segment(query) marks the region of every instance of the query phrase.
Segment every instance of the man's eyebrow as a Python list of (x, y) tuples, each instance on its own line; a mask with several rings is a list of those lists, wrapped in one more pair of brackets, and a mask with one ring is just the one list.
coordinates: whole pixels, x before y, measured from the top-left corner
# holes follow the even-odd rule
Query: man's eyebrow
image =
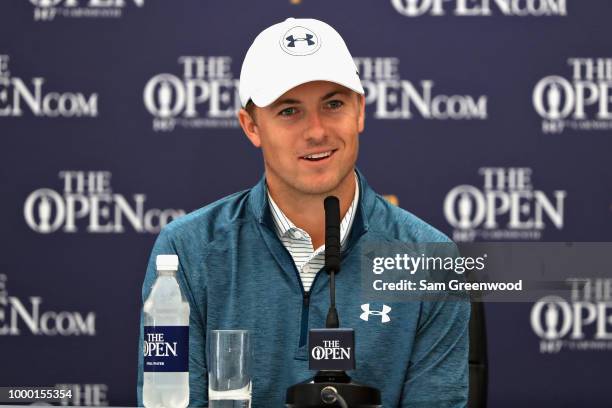
[[(299, 104), (302, 102), (298, 100), (290, 98), (281, 99), (276, 101), (268, 107), (273, 110), (282, 105), (289, 104)], [(341, 89), (337, 89), (328, 93), (321, 98), (322, 101), (330, 98), (337, 94), (346, 95), (350, 94), (350, 90)]]
[(345, 95), (349, 95), (350, 93), (350, 91), (342, 89), (338, 89), (331, 92), (330, 92), (321, 98), (321, 100), (325, 100), (330, 98), (337, 94)]
[(278, 100), (271, 104), (269, 108), (274, 109), (281, 105), (288, 104), (298, 104), (301, 102), (298, 100), (289, 98), (285, 98), (285, 99)]

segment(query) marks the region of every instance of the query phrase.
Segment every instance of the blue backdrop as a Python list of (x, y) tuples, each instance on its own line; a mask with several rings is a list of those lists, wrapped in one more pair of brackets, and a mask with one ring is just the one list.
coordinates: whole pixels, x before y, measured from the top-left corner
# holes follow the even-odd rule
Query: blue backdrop
[[(0, 238), (0, 386), (73, 384), (74, 396), (63, 405), (135, 405), (140, 288), (148, 255), (159, 228), (174, 218), (257, 182), (263, 170), (260, 152), (252, 147), (236, 123), (237, 85), (242, 59), (254, 36), (264, 28), (288, 17), (314, 17), (328, 22), (343, 35), (359, 67), (367, 95), (366, 129), (361, 138), (359, 166), (375, 189), (459, 241), (610, 241), (612, 233), (612, 165), (612, 103), (611, 2), (604, 0), (336, 0), (212, 1), (108, 0), (13, 0), (0, 3), (0, 130), (3, 233)], [(561, 302), (541, 301), (551, 308), (568, 306), (579, 313), (562, 316), (574, 330), (550, 327), (546, 334), (537, 329), (537, 303), (487, 304), (491, 406), (610, 407), (608, 366), (612, 361), (612, 304), (605, 290), (591, 296), (580, 293)], [(595, 305), (596, 315), (581, 314), (583, 305)]]

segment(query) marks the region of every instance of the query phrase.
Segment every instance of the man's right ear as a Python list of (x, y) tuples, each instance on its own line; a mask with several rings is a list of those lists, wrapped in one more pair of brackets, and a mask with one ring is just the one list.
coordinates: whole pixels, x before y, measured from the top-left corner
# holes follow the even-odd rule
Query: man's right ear
[(255, 147), (261, 147), (261, 139), (259, 133), (259, 129), (253, 118), (251, 116), (245, 109), (241, 109), (238, 113), (238, 118), (241, 126), (244, 132), (248, 138)]

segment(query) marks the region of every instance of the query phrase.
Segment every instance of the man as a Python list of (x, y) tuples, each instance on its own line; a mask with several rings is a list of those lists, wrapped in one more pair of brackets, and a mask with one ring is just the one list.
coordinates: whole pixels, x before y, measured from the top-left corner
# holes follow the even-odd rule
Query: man
[[(341, 219), (342, 272), (336, 278), (337, 306), (342, 326), (355, 328), (358, 368), (350, 373), (354, 380), (380, 388), (384, 407), (464, 407), (467, 399), (467, 326), (470, 306), (463, 302), (399, 302), (393, 305), (392, 319), (383, 325), (381, 319), (361, 319), (359, 256), (365, 242), (449, 242), (448, 238), (413, 215), (390, 204), (372, 190), (355, 167), (358, 150), (358, 135), (364, 130), (364, 93), (353, 60), (340, 35), (331, 26), (313, 19), (289, 19), (266, 29), (255, 39), (244, 60), (240, 80), (240, 125), (253, 145), (263, 150), (265, 176), (256, 186), (223, 199), (172, 222), (161, 233), (154, 247), (143, 287), (143, 300), (147, 297), (155, 277), (154, 259), (157, 254), (177, 253), (180, 260), (178, 279), (190, 305), (190, 406), (207, 405), (207, 367), (205, 348), (207, 331), (217, 329), (249, 329), (254, 343), (253, 407), (283, 407), (287, 387), (314, 376), (308, 369), (307, 336), (309, 328), (323, 328), (329, 303), (328, 275), (321, 272), (324, 256), (324, 197), (334, 195), (340, 199)], [(142, 401), (142, 355), (139, 362), (139, 405)]]

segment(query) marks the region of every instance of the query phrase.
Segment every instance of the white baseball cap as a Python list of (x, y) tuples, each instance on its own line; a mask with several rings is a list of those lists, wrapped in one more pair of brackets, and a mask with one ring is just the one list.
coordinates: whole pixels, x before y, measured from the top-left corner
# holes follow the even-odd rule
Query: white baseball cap
[(360, 94), (364, 94), (355, 63), (344, 41), (337, 31), (329, 25), (316, 19), (301, 19), (289, 18), (284, 21), (267, 28), (257, 36), (247, 52), (243, 62), (240, 76), (239, 93), (242, 106), (245, 107), (249, 100), (259, 107), (265, 107), (289, 90), (299, 85), (312, 81), (330, 81), (344, 86)]

